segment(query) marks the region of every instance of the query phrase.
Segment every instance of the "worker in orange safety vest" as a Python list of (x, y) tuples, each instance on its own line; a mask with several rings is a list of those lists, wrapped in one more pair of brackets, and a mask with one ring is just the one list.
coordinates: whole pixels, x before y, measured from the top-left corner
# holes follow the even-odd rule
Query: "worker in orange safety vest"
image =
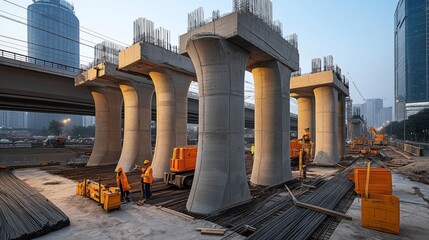
[(124, 203), (129, 202), (130, 200), (129, 191), (131, 188), (128, 182), (127, 176), (126, 175), (123, 170), (121, 166), (119, 166), (116, 171), (117, 172), (116, 177), (117, 188), (118, 187), (119, 187), (121, 192), (121, 202)]
[(144, 196), (146, 200), (149, 200), (151, 198), (152, 194), (151, 190), (152, 186), (153, 176), (153, 170), (151, 166), (150, 165), (150, 161), (148, 160), (144, 160), (144, 168), (140, 169), (142, 170), (142, 174), (141, 176), (143, 184), (144, 192)]

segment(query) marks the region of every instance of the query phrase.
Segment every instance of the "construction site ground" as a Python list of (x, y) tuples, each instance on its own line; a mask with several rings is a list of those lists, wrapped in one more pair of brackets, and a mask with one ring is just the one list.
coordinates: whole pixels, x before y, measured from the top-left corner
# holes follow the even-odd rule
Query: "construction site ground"
[[(167, 186), (159, 180), (155, 182), (153, 188), (153, 199), (139, 207), (136, 202), (141, 199), (140, 184), (138, 171), (127, 174), (132, 188), (131, 193), (133, 202), (122, 205), (120, 210), (107, 213), (92, 200), (75, 195), (75, 182), (88, 178), (96, 180), (100, 177), (103, 183), (111, 186), (115, 185), (114, 166), (90, 167), (67, 166), (63, 164), (56, 166), (15, 170), (15, 174), (31, 186), (35, 188), (60, 208), (70, 217), (71, 226), (45, 235), (40, 239), (71, 239), (95, 237), (101, 239), (218, 239), (223, 237), (207, 235), (202, 235), (194, 229), (198, 227), (219, 228), (223, 227), (233, 228), (235, 222), (251, 216), (248, 212), (252, 209), (252, 205), (248, 204), (231, 209), (215, 216), (200, 216), (187, 213), (185, 205), (189, 191)], [(393, 191), (401, 200), (401, 232), (399, 236), (380, 232), (361, 227), (360, 208), (360, 197), (356, 198), (356, 194), (351, 191), (343, 198), (335, 210), (344, 212), (353, 217), (352, 221), (341, 220), (329, 216), (312, 235), (310, 239), (426, 239), (429, 234), (429, 185), (406, 179), (401, 173), (411, 172), (410, 178), (423, 182), (427, 181), (427, 172), (401, 165), (399, 162), (419, 163), (429, 167), (429, 157), (408, 157), (387, 148), (381, 151), (393, 158), (387, 161), (398, 174), (393, 175)], [(282, 187), (271, 188), (251, 187), (251, 192), (254, 197), (253, 205), (262, 204), (269, 205), (288, 195)], [(314, 179), (338, 171), (341, 167), (333, 168), (309, 167), (307, 174), (309, 179)], [(164, 207), (193, 216), (196, 220), (191, 220), (163, 211)], [(247, 234), (239, 235), (228, 231), (225, 236), (236, 239), (244, 238)], [(293, 189), (303, 187), (299, 181), (291, 181), (287, 185)], [(247, 173), (251, 171), (252, 158), (248, 155), (246, 159)], [(63, 163), (68, 162), (58, 155), (58, 161)], [(293, 176), (298, 177), (298, 173), (294, 167)], [(55, 150), (55, 154), (59, 154), (60, 150)], [(341, 164), (347, 165), (347, 161)]]

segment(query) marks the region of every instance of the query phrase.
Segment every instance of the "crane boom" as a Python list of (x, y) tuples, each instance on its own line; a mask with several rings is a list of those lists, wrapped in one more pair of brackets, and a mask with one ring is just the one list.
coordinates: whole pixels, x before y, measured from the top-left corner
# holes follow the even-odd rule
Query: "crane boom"
[(366, 100), (363, 96), (358, 88), (354, 82), (353, 80), (352, 82), (353, 84), (362, 98), (364, 101)]

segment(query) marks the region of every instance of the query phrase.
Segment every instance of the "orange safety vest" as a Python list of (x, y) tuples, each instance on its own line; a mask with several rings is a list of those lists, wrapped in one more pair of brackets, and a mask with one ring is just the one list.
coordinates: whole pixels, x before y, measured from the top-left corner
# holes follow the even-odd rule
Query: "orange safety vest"
[(153, 178), (153, 170), (151, 166), (149, 166), (145, 169), (146, 168), (142, 168), (142, 170), (143, 174), (141, 176), (143, 180), (144, 183), (147, 183), (152, 184)]
[(126, 174), (123, 172), (122, 168), (119, 168), (120, 172), (119, 177), (117, 173), (116, 175), (116, 179), (117, 187), (120, 187), (120, 182), (122, 185), (122, 190), (125, 191), (129, 191), (131, 188), (128, 182)]

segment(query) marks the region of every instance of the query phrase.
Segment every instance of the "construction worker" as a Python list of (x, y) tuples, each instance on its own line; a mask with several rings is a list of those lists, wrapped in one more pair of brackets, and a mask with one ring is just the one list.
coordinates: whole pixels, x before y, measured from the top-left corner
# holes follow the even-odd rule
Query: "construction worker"
[(151, 166), (150, 165), (150, 161), (148, 160), (144, 160), (144, 168), (142, 168), (142, 173), (141, 177), (143, 181), (144, 191), (144, 196), (146, 200), (149, 200), (151, 198), (152, 194), (151, 190), (152, 186), (153, 176), (153, 171)]
[(310, 134), (311, 136), (310, 128), (305, 128), (304, 131), (305, 129), (305, 133), (302, 138), (304, 143), (310, 143), (311, 139), (311, 138)]
[(120, 189), (121, 193), (121, 202), (124, 203), (129, 202), (130, 200), (129, 191), (131, 188), (128, 182), (127, 176), (126, 175), (123, 170), (121, 166), (119, 166), (116, 171), (117, 172), (116, 177), (116, 181), (117, 185)]
[(255, 152), (255, 147), (253, 143), (250, 149), (251, 156), (253, 156)]

